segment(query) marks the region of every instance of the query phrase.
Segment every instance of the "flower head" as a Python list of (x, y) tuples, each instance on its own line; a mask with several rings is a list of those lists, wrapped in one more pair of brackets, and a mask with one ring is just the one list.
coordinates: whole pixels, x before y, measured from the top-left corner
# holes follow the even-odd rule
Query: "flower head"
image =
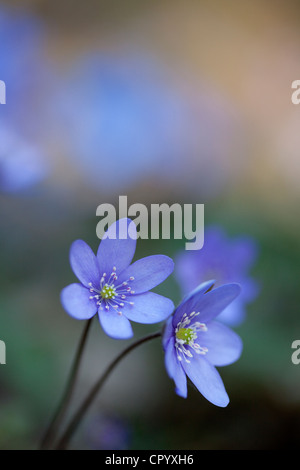
[(246, 304), (254, 300), (258, 293), (259, 288), (257, 283), (254, 279), (250, 277), (249, 272), (257, 257), (258, 250), (255, 241), (249, 237), (237, 237), (233, 239), (229, 239), (221, 228), (217, 227), (210, 227), (205, 231), (204, 244), (203, 249), (196, 251), (191, 251), (178, 254), (176, 261), (176, 278), (184, 295), (201, 283), (208, 279), (215, 279), (217, 286), (227, 283), (237, 282), (241, 285), (242, 289), (241, 295), (225, 309), (220, 316), (219, 320), (231, 326), (235, 326), (241, 323), (245, 317), (245, 308)]
[(215, 281), (209, 281), (201, 285), (185, 298), (166, 323), (163, 335), (163, 346), (165, 353), (165, 363), (168, 374), (175, 382), (177, 395), (187, 398), (187, 376), (207, 400), (218, 406), (223, 407), (227, 406), (229, 399), (221, 378), (215, 367), (229, 365), (238, 359), (242, 350), (242, 342), (238, 335), (222, 323), (215, 321), (216, 317), (236, 298), (240, 291), (239, 284), (228, 284), (211, 290)]
[(81, 282), (72, 284), (63, 289), (61, 296), (62, 303), (68, 314), (77, 319), (89, 319), (98, 313), (100, 323), (104, 331), (110, 336), (117, 339), (123, 339), (130, 338), (133, 334), (130, 321), (147, 324), (157, 323), (164, 320), (172, 313), (174, 306), (170, 299), (149, 291), (167, 278), (173, 270), (175, 264), (169, 257), (162, 255), (148, 256), (130, 264), (135, 253), (136, 241), (136, 228), (134, 222), (129, 219), (121, 219), (115, 223), (111, 225), (100, 243), (96, 256), (88, 245), (83, 240), (77, 240), (72, 244), (70, 252), (70, 263), (74, 273)]

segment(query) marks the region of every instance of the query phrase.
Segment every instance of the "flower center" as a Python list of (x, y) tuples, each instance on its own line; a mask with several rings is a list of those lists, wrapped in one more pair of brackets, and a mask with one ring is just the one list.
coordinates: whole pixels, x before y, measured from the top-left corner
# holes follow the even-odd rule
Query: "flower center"
[(190, 359), (187, 358), (193, 358), (192, 350), (194, 353), (205, 355), (209, 350), (204, 346), (202, 346), (194, 340), (198, 339), (197, 332), (207, 332), (207, 326), (203, 323), (195, 321), (194, 322), (194, 318), (200, 314), (200, 312), (193, 312), (188, 315), (185, 313), (180, 321), (177, 325), (175, 329), (175, 346), (177, 354), (177, 357), (179, 361), (185, 360), (185, 362), (190, 363)]
[(127, 280), (119, 284), (116, 283), (118, 277), (116, 271), (116, 267), (114, 267), (112, 272), (109, 276), (105, 273), (103, 273), (101, 278), (99, 287), (95, 287), (92, 283), (89, 283), (89, 290), (93, 295), (90, 296), (90, 300), (96, 300), (97, 305), (101, 311), (105, 308), (107, 310), (113, 309), (116, 310), (119, 315), (122, 315), (121, 309), (125, 306), (125, 304), (133, 306), (135, 303), (128, 299), (129, 296), (135, 293), (129, 285), (130, 282), (134, 281), (134, 277), (131, 277)]
[(177, 339), (184, 342), (184, 344), (188, 344), (189, 345), (196, 337), (193, 328), (180, 328), (176, 333), (176, 339)]
[(117, 294), (116, 295), (116, 291), (114, 287), (107, 284), (105, 284), (102, 289), (100, 293), (103, 299), (114, 299)]

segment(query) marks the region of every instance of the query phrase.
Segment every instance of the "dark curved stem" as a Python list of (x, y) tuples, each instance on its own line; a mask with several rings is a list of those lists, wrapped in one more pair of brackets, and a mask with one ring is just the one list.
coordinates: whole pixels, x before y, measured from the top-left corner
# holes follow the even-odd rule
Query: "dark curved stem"
[(153, 339), (161, 336), (162, 332), (157, 332), (142, 338), (129, 346), (115, 358), (111, 364), (107, 368), (103, 374), (96, 383), (86, 398), (81, 405), (68, 426), (62, 437), (59, 441), (56, 447), (56, 450), (65, 450), (68, 444), (70, 439), (77, 428), (89, 407), (92, 403), (98, 393), (106, 380), (110, 374), (117, 365), (127, 354), (140, 345)]
[(71, 399), (73, 394), (75, 384), (78, 374), (79, 368), (81, 361), (83, 352), (92, 321), (92, 318), (86, 322), (85, 327), (81, 336), (80, 340), (75, 356), (69, 377), (66, 388), (53, 417), (47, 429), (40, 446), (41, 450), (47, 449), (52, 443), (56, 433), (59, 427), (66, 412)]

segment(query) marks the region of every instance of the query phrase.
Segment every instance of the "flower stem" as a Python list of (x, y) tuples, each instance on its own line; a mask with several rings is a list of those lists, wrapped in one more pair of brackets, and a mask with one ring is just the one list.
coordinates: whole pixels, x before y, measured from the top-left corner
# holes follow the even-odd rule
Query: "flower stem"
[(77, 411), (74, 416), (63, 435), (56, 446), (56, 450), (65, 450), (73, 434), (76, 430), (86, 412), (110, 374), (117, 365), (127, 354), (140, 345), (153, 339), (161, 336), (161, 331), (154, 333), (140, 339), (129, 346), (117, 356), (107, 368), (103, 374), (98, 380)]
[(78, 374), (79, 368), (81, 361), (83, 352), (92, 321), (92, 318), (86, 322), (85, 328), (82, 333), (75, 356), (65, 391), (49, 425), (44, 436), (40, 446), (41, 450), (47, 449), (52, 443), (56, 433), (65, 414), (73, 394), (75, 384)]

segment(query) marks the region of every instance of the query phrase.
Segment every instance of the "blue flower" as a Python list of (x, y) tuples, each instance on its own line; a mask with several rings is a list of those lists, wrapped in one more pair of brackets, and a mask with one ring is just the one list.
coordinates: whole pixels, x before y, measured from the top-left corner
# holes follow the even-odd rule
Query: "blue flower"
[(97, 450), (125, 450), (129, 448), (132, 440), (132, 430), (128, 423), (116, 415), (104, 414), (100, 414), (92, 418), (87, 428), (87, 441), (89, 448)]
[(89, 319), (98, 313), (101, 326), (107, 335), (117, 339), (124, 339), (132, 337), (133, 333), (130, 321), (146, 324), (156, 323), (165, 320), (174, 310), (173, 302), (165, 297), (149, 291), (167, 278), (174, 269), (174, 263), (169, 257), (162, 255), (148, 256), (130, 264), (135, 253), (136, 241), (136, 225), (129, 219), (121, 219), (115, 223), (111, 225), (100, 243), (96, 256), (88, 245), (83, 240), (77, 240), (72, 244), (70, 252), (70, 263), (74, 273), (81, 282), (72, 284), (63, 289), (61, 296), (62, 304), (69, 315), (80, 320)]
[(166, 323), (163, 335), (163, 346), (165, 353), (165, 364), (168, 374), (175, 382), (177, 395), (187, 398), (187, 376), (206, 399), (217, 406), (224, 407), (230, 402), (222, 380), (215, 366), (224, 366), (235, 362), (240, 356), (242, 349), (242, 341), (238, 335), (222, 323), (215, 321), (216, 317), (236, 298), (240, 291), (240, 286), (236, 284), (227, 284), (212, 290), (215, 281), (209, 281), (201, 285), (186, 297)]
[(232, 326), (237, 326), (244, 320), (246, 313), (246, 304), (254, 300), (258, 294), (259, 288), (257, 281), (250, 277), (249, 272), (257, 258), (258, 248), (254, 240), (250, 237), (241, 236), (229, 239), (221, 228), (217, 227), (211, 227), (205, 230), (204, 244), (203, 249), (196, 251), (186, 251), (177, 255), (175, 264), (176, 268), (175, 276), (184, 296), (201, 283), (208, 279), (216, 279), (216, 286), (226, 283), (237, 282), (241, 285), (242, 289), (241, 295), (223, 311), (218, 320)]

